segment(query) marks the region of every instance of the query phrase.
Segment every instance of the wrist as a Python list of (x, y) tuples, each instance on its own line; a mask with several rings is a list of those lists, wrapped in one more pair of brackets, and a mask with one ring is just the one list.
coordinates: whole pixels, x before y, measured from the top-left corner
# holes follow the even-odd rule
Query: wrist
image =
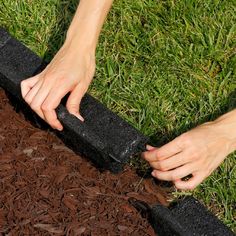
[(70, 49), (71, 51), (78, 52), (80, 51), (89, 53), (93, 55), (95, 55), (96, 48), (97, 42), (95, 39), (91, 39), (89, 40), (87, 36), (86, 38), (86, 34), (83, 34), (81, 37), (79, 32), (76, 34), (74, 34), (68, 30), (64, 44), (64, 46)]
[(68, 30), (66, 38), (66, 44), (74, 45), (75, 49), (80, 47), (87, 50), (92, 51), (95, 53), (96, 47), (101, 29), (105, 19), (111, 6), (113, 0), (81, 0), (78, 7), (74, 17)]
[(236, 150), (236, 109), (223, 115), (214, 121), (213, 122), (215, 125), (217, 130), (224, 135), (225, 138), (228, 139), (229, 147), (230, 148), (230, 152), (232, 152)]
[(66, 39), (63, 45), (63, 47), (67, 53), (77, 56), (80, 55), (86, 56), (86, 55), (90, 56), (90, 57), (95, 59), (96, 44), (94, 43), (90, 43), (83, 40), (82, 38), (78, 37), (66, 37)]

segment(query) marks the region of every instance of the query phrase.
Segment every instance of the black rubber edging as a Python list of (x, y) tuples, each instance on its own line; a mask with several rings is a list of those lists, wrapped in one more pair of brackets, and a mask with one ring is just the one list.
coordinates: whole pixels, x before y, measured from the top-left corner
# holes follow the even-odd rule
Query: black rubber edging
[(159, 236), (234, 236), (235, 234), (214, 215), (209, 211), (197, 200), (193, 197), (185, 197), (184, 199), (178, 202), (174, 206), (169, 209), (159, 205), (154, 206), (151, 211), (151, 222), (155, 230)]
[[(76, 152), (88, 158), (94, 162), (96, 166), (102, 169), (108, 169), (113, 172), (116, 173), (121, 171), (132, 155), (145, 150), (145, 146), (149, 139), (125, 121), (108, 109), (97, 100), (87, 93), (82, 100), (81, 107), (81, 113), (86, 121), (82, 122), (72, 115), (68, 113), (67, 109), (61, 103), (57, 109), (57, 114), (59, 119), (62, 123), (64, 128), (63, 132), (56, 132), (60, 138)], [(43, 60), (21, 43), (9, 35), (4, 29), (0, 28), (0, 86), (21, 101), (25, 105), (21, 96), (20, 85), (21, 81), (38, 73), (46, 67), (46, 63), (42, 61)]]
[(197, 200), (193, 197), (189, 196), (179, 201), (169, 209), (159, 205), (154, 206), (151, 211), (152, 220), (152, 224), (155, 230), (159, 236), (235, 236), (235, 234), (214, 215), (209, 211)]
[(158, 204), (151, 206), (144, 202), (136, 199), (129, 199), (129, 201), (141, 214), (145, 218), (147, 218), (150, 223), (158, 236), (235, 236), (235, 234), (214, 215), (206, 209), (206, 207), (193, 197), (189, 196), (170, 204), (170, 207), (168, 208), (162, 205)]

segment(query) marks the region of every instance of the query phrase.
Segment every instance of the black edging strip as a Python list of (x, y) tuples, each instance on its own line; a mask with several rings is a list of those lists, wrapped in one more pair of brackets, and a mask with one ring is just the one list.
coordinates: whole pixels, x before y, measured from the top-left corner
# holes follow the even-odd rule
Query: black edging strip
[[(149, 139), (125, 121), (108, 109), (97, 100), (88, 94), (86, 94), (82, 100), (81, 105), (81, 113), (85, 120), (86, 121), (82, 122), (72, 115), (68, 113), (67, 109), (61, 103), (57, 109), (58, 118), (62, 123), (65, 129), (61, 132), (57, 132), (58, 136), (77, 153), (78, 153), (90, 159), (99, 167), (103, 169), (108, 169), (115, 173), (121, 171), (125, 163), (129, 162), (131, 156), (145, 149), (145, 146)], [(38, 56), (21, 43), (9, 35), (4, 29), (0, 28), (0, 86), (19, 99), (23, 102), (21, 97), (20, 86), (21, 81), (38, 73), (44, 69), (46, 65)]]
[(163, 206), (159, 205), (152, 207), (151, 212), (151, 223), (154, 228), (155, 232), (158, 233), (158, 236), (235, 236), (235, 234), (215, 216), (209, 211), (197, 200), (193, 197), (189, 196), (177, 202), (173, 207), (167, 208)]

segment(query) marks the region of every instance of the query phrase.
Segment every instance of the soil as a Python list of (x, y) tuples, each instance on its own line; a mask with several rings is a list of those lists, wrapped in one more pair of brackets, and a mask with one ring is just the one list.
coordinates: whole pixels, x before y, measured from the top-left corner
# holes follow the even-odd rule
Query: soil
[(21, 113), (15, 112), (3, 90), (0, 89), (0, 235), (97, 235), (101, 236), (108, 235), (156, 235), (148, 222), (128, 201), (129, 197), (133, 197), (151, 204), (160, 203), (167, 205), (166, 196), (166, 191), (156, 184), (152, 178), (145, 179), (137, 175), (135, 171), (128, 167), (122, 173), (115, 175), (107, 171), (102, 172), (98, 170), (87, 160), (75, 154), (62, 143), (52, 132), (39, 129), (33, 126), (30, 122), (26, 121)]

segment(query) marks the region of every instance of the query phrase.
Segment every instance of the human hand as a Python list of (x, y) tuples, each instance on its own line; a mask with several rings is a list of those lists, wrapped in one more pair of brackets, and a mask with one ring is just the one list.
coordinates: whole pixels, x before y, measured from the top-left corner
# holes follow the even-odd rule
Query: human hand
[[(231, 113), (213, 122), (206, 123), (190, 131), (183, 134), (167, 144), (159, 148), (155, 148), (151, 146), (147, 146), (147, 151), (143, 153), (143, 157), (147, 160), (154, 169), (152, 173), (153, 176), (158, 179), (168, 181), (172, 181), (178, 189), (187, 190), (192, 190), (198, 185), (214, 171), (227, 156), (229, 154), (235, 150), (236, 139), (235, 135), (236, 125), (236, 114)], [(190, 179), (186, 180), (181, 179), (189, 175), (193, 175)]]
[(66, 105), (69, 112), (81, 120), (83, 120), (79, 112), (80, 103), (90, 84), (94, 75), (95, 69), (95, 53), (92, 53), (87, 49), (73, 45), (65, 43), (55, 56), (49, 65), (39, 74), (21, 82), (21, 88), (22, 96), (32, 109), (53, 128), (61, 131), (63, 128), (58, 118), (55, 110), (60, 103), (61, 99), (68, 93), (70, 93)]
[(112, 4), (113, 0), (81, 0), (68, 30), (66, 36), (65, 43), (45, 70), (39, 74), (21, 82), (21, 88), (22, 96), (34, 111), (54, 128), (59, 130), (63, 129), (62, 125), (58, 119), (55, 110), (64, 96), (68, 93), (70, 93), (66, 106), (69, 112), (82, 120), (83, 120), (79, 112), (80, 101), (87, 90), (95, 72), (95, 55), (96, 47), (101, 29), (107, 15)]

